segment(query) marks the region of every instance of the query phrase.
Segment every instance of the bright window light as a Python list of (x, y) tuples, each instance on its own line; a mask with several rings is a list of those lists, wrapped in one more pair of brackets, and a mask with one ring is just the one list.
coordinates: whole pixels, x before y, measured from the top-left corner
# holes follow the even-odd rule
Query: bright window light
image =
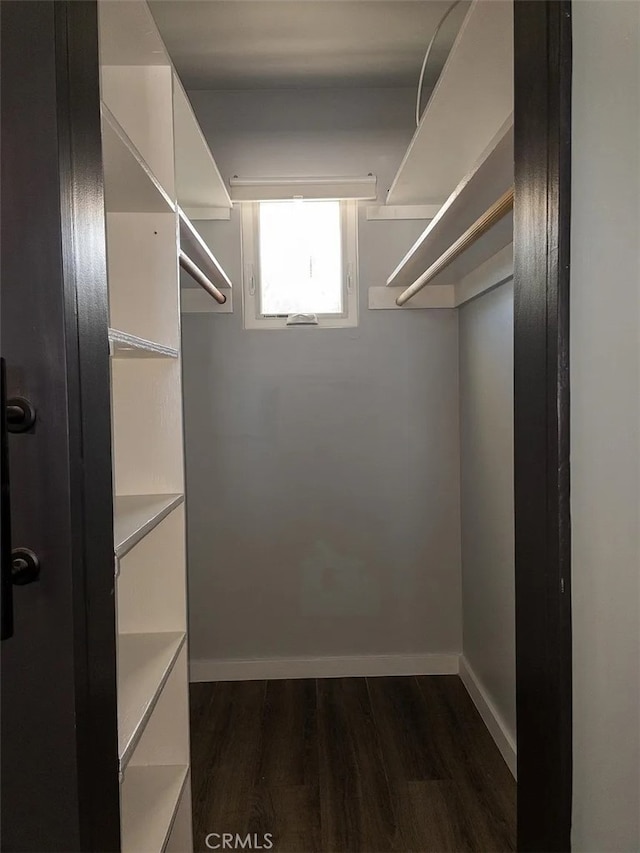
[(259, 207), (260, 314), (265, 315), (287, 315), (295, 313), (342, 314), (344, 309), (343, 298), (343, 274), (340, 202), (336, 201), (286, 201), (282, 202), (260, 202)]

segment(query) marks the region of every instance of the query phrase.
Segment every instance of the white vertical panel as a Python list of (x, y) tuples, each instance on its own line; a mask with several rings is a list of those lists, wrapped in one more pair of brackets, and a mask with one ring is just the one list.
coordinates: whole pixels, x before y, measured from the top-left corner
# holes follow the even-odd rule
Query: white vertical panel
[(173, 212), (161, 213), (107, 213), (107, 252), (109, 281), (110, 323), (113, 328), (174, 348), (179, 348), (177, 315), (178, 305), (178, 278), (176, 224), (176, 216)]
[(113, 359), (112, 364), (113, 390), (113, 433), (116, 494), (142, 494), (179, 493), (184, 491), (180, 367), (179, 360), (141, 359)]

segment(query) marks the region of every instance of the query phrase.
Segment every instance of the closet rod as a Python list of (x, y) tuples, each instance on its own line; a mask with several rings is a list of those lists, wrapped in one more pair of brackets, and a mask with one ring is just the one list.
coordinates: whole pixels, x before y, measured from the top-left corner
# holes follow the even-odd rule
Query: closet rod
[(225, 304), (227, 298), (210, 280), (188, 256), (183, 250), (180, 250), (179, 258), (180, 266), (205, 290), (220, 304)]
[(402, 306), (435, 278), (442, 271), (481, 237), (494, 225), (512, 210), (514, 201), (514, 188), (511, 187), (483, 214), (424, 272), (406, 289), (396, 298), (396, 305)]

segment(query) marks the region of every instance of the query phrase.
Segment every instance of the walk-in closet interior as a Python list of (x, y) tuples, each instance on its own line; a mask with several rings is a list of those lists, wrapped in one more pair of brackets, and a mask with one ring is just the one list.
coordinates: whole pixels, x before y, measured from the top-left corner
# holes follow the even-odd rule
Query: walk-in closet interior
[(513, 5), (508, 0), (139, 0), (99, 0), (100, 76), (109, 291), (118, 655), (118, 725), (122, 851), (132, 853), (248, 847), (292, 851), (514, 850), (516, 787), (513, 445)]

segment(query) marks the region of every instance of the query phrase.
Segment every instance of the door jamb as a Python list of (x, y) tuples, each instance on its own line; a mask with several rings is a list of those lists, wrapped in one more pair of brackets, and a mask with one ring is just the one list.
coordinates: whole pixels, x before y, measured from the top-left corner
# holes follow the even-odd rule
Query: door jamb
[(517, 728), (518, 732), (518, 851), (564, 851), (570, 849), (572, 787), (572, 687), (570, 488), (569, 445), (569, 275), (571, 176), (571, 0), (514, 0), (514, 102), (515, 154), (514, 263), (514, 420)]

